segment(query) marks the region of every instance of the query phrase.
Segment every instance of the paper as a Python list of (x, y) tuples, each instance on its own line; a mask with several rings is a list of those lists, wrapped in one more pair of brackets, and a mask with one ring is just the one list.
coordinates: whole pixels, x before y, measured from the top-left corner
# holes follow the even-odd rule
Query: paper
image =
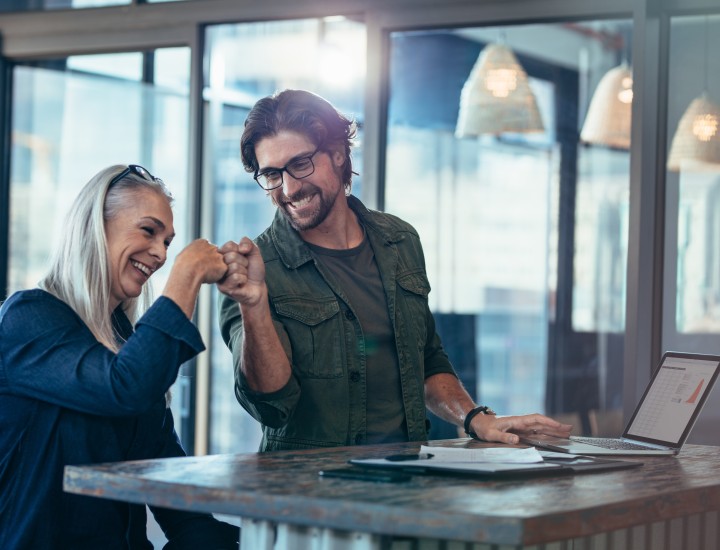
[(500, 447), (484, 448), (476, 448), (436, 447), (421, 445), (420, 454), (432, 454), (431, 461), (447, 463), (449, 462), (500, 463), (511, 464), (534, 463), (543, 462), (543, 458), (535, 447), (523, 448)]

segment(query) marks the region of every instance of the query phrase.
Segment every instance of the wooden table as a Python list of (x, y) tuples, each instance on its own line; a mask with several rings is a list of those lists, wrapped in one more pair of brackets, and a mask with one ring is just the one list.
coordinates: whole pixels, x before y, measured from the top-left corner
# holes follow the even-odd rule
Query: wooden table
[[(398, 444), (238, 455), (217, 455), (65, 467), (65, 490), (74, 493), (173, 508), (242, 516), (242, 550), (293, 548), (304, 549), (471, 549), (498, 548), (588, 549), (717, 550), (720, 546), (720, 447), (688, 446), (676, 457), (645, 457), (641, 468), (613, 472), (504, 480), (483, 480), (443, 476), (415, 476), (407, 483), (384, 483), (318, 478), (318, 470), (343, 466), (351, 458), (380, 458), (389, 454), (419, 449), (419, 443)], [(481, 447), (485, 444), (466, 439), (431, 441), (430, 445)]]

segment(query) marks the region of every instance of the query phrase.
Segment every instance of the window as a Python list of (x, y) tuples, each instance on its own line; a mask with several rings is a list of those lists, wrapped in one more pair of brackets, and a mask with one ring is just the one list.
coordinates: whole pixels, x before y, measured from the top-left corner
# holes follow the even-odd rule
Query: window
[(74, 8), (88, 8), (103, 7), (117, 5), (126, 5), (131, 4), (131, 0), (7, 0), (0, 3), (0, 12), (28, 11), (35, 10), (52, 10)]
[[(596, 415), (622, 406), (622, 351), (624, 324), (629, 168), (627, 148), (580, 143), (579, 135), (591, 97), (602, 75), (622, 61), (631, 27), (630, 22), (606, 21), (577, 23), (399, 32), (391, 33), (390, 100), (386, 159), (385, 210), (411, 222), (418, 230), (423, 241), (432, 292), (431, 306), (438, 320), (438, 330), (462, 380), (479, 401), (507, 414), (543, 412), (557, 416), (568, 414), (581, 432), (592, 433)], [(458, 137), (457, 131), (462, 89), (482, 50), (499, 42), (512, 51), (525, 71), (543, 123), (542, 132), (526, 133), (516, 131)], [(436, 418), (434, 437), (454, 436)]]
[[(670, 32), (667, 125), (667, 164), (665, 176), (664, 250), (663, 289), (662, 350), (684, 350), (720, 355), (720, 192), (720, 67), (715, 52), (719, 46), (720, 14), (671, 17)], [(716, 444), (720, 409), (711, 399), (693, 429), (690, 442), (701, 444)]]
[[(13, 72), (12, 141), (10, 191), (9, 292), (35, 287), (48, 268), (48, 261), (55, 244), (53, 236), (60, 234), (66, 211), (83, 185), (99, 170), (113, 164), (140, 164), (165, 181), (175, 198), (174, 223), (177, 234), (170, 251), (166, 267), (151, 278), (157, 295), (162, 288), (175, 255), (189, 241), (186, 208), (188, 203), (186, 153), (188, 146), (188, 129), (189, 49), (172, 48), (151, 53), (131, 53), (82, 56), (16, 65)], [(181, 398), (188, 380), (181, 376), (176, 384), (173, 405), (178, 431), (182, 434), (183, 419), (187, 419), (186, 403)], [(153, 77), (142, 80), (143, 66), (148, 55), (155, 55)]]
[[(365, 25), (339, 17), (330, 18), (214, 26), (207, 29), (206, 71), (203, 95), (206, 118), (205, 137), (206, 189), (212, 190), (212, 233), (215, 242), (239, 241), (244, 235), (254, 239), (271, 224), (275, 208), (242, 166), (239, 145), (245, 118), (253, 104), (260, 98), (286, 88), (308, 89), (324, 97), (362, 126), (365, 65)], [(234, 380), (232, 358), (220, 335), (216, 307), (213, 312), (213, 327), (211, 353), (212, 375), (211, 380), (209, 453), (257, 452), (261, 436), (260, 425), (241, 408), (231, 390)], [(353, 166), (362, 174), (362, 153), (359, 147), (353, 151)], [(359, 194), (362, 184), (362, 177), (353, 179), (353, 193)], [(213, 305), (217, 305), (219, 299), (215, 290)]]
[[(669, 259), (666, 270), (666, 287), (667, 305), (665, 318), (667, 338), (680, 342), (684, 340), (681, 335), (696, 333), (720, 334), (720, 127), (720, 106), (720, 81), (716, 75), (720, 67), (713, 53), (720, 45), (717, 35), (720, 30), (720, 16), (707, 16), (674, 18), (671, 27), (669, 111), (668, 116), (668, 139), (669, 153), (667, 179), (668, 207), (666, 215), (666, 253)], [(682, 123), (688, 116), (692, 125), (685, 127)]]

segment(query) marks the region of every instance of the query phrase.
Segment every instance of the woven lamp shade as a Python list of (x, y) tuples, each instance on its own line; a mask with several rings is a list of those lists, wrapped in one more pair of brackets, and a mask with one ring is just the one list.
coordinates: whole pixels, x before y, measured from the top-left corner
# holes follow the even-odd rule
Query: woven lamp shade
[(608, 71), (600, 81), (590, 103), (580, 137), (582, 142), (618, 148), (629, 149), (630, 145), (631, 125), (632, 86), (633, 82), (631, 71), (625, 63)]
[(692, 101), (681, 118), (671, 144), (667, 167), (670, 171), (678, 171), (682, 168), (699, 170), (706, 169), (720, 170), (720, 108), (704, 94)]
[(497, 135), (507, 132), (543, 132), (544, 128), (537, 106), (536, 99), (529, 85), (527, 75), (515, 56), (508, 48), (500, 44), (492, 44), (485, 47), (480, 54), (462, 90), (460, 100), (460, 108), (455, 135), (461, 137), (489, 134)]

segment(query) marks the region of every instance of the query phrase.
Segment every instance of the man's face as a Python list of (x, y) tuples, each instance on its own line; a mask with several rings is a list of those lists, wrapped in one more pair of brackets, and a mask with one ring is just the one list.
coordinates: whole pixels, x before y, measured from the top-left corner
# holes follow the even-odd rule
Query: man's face
[[(282, 173), (283, 185), (268, 192), (272, 200), (280, 209), (295, 229), (300, 232), (313, 229), (323, 224), (335, 207), (337, 198), (344, 190), (341, 175), (341, 170), (344, 160), (343, 154), (339, 152), (328, 152), (320, 150), (312, 158), (314, 172), (305, 178), (296, 179), (286, 171)], [(262, 139), (256, 144), (255, 149), (259, 172), (264, 172), (271, 168), (281, 169), (294, 160), (311, 155), (316, 148), (312, 141), (302, 134), (289, 131), (282, 131), (275, 135)]]

